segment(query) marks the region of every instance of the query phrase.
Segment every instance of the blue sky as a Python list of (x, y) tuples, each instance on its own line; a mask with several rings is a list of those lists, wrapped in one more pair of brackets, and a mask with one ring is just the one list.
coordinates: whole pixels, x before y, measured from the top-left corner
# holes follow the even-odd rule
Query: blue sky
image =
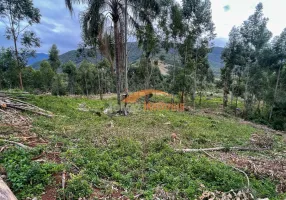
[[(34, 0), (34, 5), (40, 9), (42, 15), (41, 24), (35, 25), (32, 28), (42, 40), (42, 47), (36, 50), (39, 52), (47, 53), (52, 44), (56, 43), (62, 54), (70, 50), (76, 49), (81, 40), (81, 33), (79, 21), (79, 15), (80, 11), (84, 10), (85, 6), (76, 6), (75, 13), (72, 17), (66, 8), (63, 0)], [(229, 32), (234, 25), (238, 26), (254, 12), (256, 5), (261, 1), (264, 5), (264, 10), (265, 16), (269, 17), (269, 21), (268, 28), (272, 31), (274, 35), (279, 35), (286, 26), (284, 20), (286, 17), (286, 0), (215, 0), (211, 0), (212, 4), (213, 20), (215, 24), (217, 36), (216, 45), (219, 46), (223, 46), (227, 40)], [(12, 45), (12, 41), (7, 41), (4, 36), (5, 30), (4, 25), (0, 23), (0, 46), (4, 46), (7, 47)]]

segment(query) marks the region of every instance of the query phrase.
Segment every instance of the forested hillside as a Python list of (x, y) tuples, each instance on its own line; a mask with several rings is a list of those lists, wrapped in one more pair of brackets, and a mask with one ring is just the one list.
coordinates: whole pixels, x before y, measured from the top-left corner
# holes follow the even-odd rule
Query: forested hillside
[[(68, 61), (72, 61), (78, 65), (79, 64), (85, 59), (95, 64), (102, 60), (103, 56), (101, 55), (99, 51), (97, 51), (97, 55), (93, 58), (89, 57), (85, 58), (81, 56), (77, 50), (73, 50), (59, 56), (61, 63), (67, 63)], [(213, 47), (211, 51), (212, 52), (208, 54), (208, 60), (210, 64), (211, 68), (216, 76), (219, 76), (220, 72), (220, 70), (223, 66), (223, 62), (221, 59), (221, 54), (224, 48), (220, 47)], [(142, 50), (138, 47), (138, 43), (128, 43), (128, 57), (129, 63), (139, 62), (140, 59), (142, 55)], [(157, 59), (162, 61), (167, 65), (173, 65), (173, 54), (171, 49), (167, 52), (163, 49), (161, 49), (159, 53), (155, 56)], [(30, 58), (29, 61), (29, 65), (30, 65), (35, 69), (39, 69), (41, 61), (47, 59), (48, 55), (44, 56), (41, 54), (36, 54), (36, 58), (34, 59)]]

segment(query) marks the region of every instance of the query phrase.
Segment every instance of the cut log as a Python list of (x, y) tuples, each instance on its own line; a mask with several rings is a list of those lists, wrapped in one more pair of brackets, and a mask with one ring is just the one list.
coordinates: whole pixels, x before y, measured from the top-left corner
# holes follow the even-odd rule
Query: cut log
[(264, 149), (258, 148), (260, 149), (255, 148), (251, 148), (239, 147), (216, 147), (214, 148), (197, 149), (175, 149), (175, 151), (182, 152), (196, 152), (213, 151), (226, 151), (230, 150), (245, 151), (261, 151), (270, 150), (268, 149)]
[(0, 178), (0, 199), (3, 200), (17, 200), (17, 199), (13, 193), (7, 185), (3, 180), (4, 179)]
[(44, 113), (42, 112), (34, 111), (33, 109), (25, 108), (19, 106), (11, 105), (13, 104), (8, 104), (8, 108), (9, 107), (23, 111), (27, 111), (40, 115), (45, 116), (51, 118), (53, 117), (53, 115)]
[(14, 144), (25, 149), (29, 149), (28, 150), (32, 149), (32, 148), (23, 144), (16, 142), (8, 140), (2, 139), (0, 139), (0, 141), (6, 142), (7, 143)]

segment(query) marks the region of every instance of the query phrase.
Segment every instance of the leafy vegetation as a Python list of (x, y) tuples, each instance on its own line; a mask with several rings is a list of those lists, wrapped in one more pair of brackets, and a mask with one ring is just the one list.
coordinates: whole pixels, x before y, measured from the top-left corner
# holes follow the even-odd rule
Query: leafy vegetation
[[(34, 131), (43, 137), (49, 138), (52, 144), (63, 141), (64, 145), (62, 156), (66, 161), (67, 167), (71, 164), (80, 169), (79, 174), (71, 175), (65, 194), (71, 193), (77, 197), (91, 194), (89, 183), (94, 187), (99, 188), (106, 193), (110, 192), (106, 186), (106, 181), (114, 181), (116, 186), (127, 192), (130, 197), (143, 192), (144, 198), (151, 198), (154, 193), (156, 187), (162, 186), (167, 191), (174, 192), (183, 198), (194, 197), (201, 194), (200, 185), (202, 184), (211, 190), (227, 191), (231, 189), (238, 190), (244, 188), (246, 184), (244, 176), (226, 165), (208, 159), (204, 156), (178, 153), (172, 148), (200, 148), (214, 146), (248, 146), (251, 134), (258, 131), (247, 125), (239, 125), (236, 120), (223, 117), (214, 117), (197, 114), (193, 115), (168, 111), (146, 112), (135, 113), (127, 117), (100, 117), (94, 113), (103, 109), (107, 106), (115, 105), (115, 101), (104, 101), (81, 98), (76, 99), (64, 97), (42, 96), (30, 96), (30, 102), (54, 112), (57, 116), (51, 120), (43, 117), (34, 117)], [(268, 180), (259, 180), (252, 176), (251, 185), (254, 193), (259, 197), (273, 197), (277, 196), (274, 183)], [(5, 155), (15, 155), (15, 159), (33, 166), (34, 175), (45, 173), (49, 176), (46, 170), (37, 172), (39, 164), (33, 164), (18, 155), (31, 155), (18, 150), (14, 152), (7, 151)], [(11, 182), (17, 181), (12, 174), (14, 164), (9, 165), (11, 158), (3, 160)], [(172, 143), (169, 136), (173, 132), (178, 133), (182, 143)], [(79, 104), (83, 104), (91, 110), (88, 112), (78, 111)], [(111, 119), (114, 124), (115, 128), (107, 128)], [(43, 185), (47, 183), (45, 179), (41, 179)], [(79, 188), (83, 193), (75, 193)], [(163, 125), (168, 121), (170, 125)]]
[[(81, 23), (83, 42), (76, 51), (72, 51), (60, 56), (58, 48), (55, 43), (50, 49), (48, 59), (38, 63), (36, 69), (26, 66), (29, 57), (35, 53), (32, 47), (39, 47), (39, 40), (33, 32), (24, 30), (35, 23), (40, 23), (40, 13), (31, 0), (15, 1), (3, 0), (0, 4), (0, 17), (6, 26), (6, 37), (13, 40), (13, 48), (1, 48), (0, 59), (0, 89), (24, 89), (30, 93), (20, 97), (29, 102), (54, 113), (54, 117), (35, 116), (28, 112), (20, 116), (15, 110), (15, 115), (5, 111), (10, 99), (3, 95), (4, 102), (0, 101), (0, 133), (5, 139), (0, 140), (1, 149), (0, 169), (14, 193), (21, 199), (38, 197), (50, 187), (59, 199), (100, 198), (118, 199), (120, 197), (150, 199), (165, 195), (180, 199), (197, 199), (205, 192), (210, 191), (217, 193), (233, 191), (247, 191), (254, 195), (253, 199), (262, 198), (281, 199), (285, 194), (285, 174), (279, 171), (279, 166), (272, 166), (278, 158), (282, 171), (285, 157), (285, 140), (284, 135), (268, 128), (242, 120), (242, 118), (265, 124), (280, 130), (286, 130), (286, 108), (284, 87), (286, 82), (285, 64), (286, 48), (286, 29), (271, 41), (272, 34), (267, 28), (268, 19), (263, 15), (263, 5), (259, 2), (254, 13), (239, 27), (234, 27), (231, 31), (226, 49), (212, 48), (211, 43), (215, 37), (215, 26), (212, 20), (211, 0), (185, 0), (180, 4), (173, 0), (150, 0), (146, 1), (122, 0), (86, 0), (81, 1), (64, 0), (68, 9), (72, 14), (74, 4), (86, 3), (86, 10), (81, 13)], [(142, 98), (135, 104), (122, 106), (122, 90), (126, 93), (149, 88), (163, 90), (173, 95), (162, 97), (151, 94)], [(151, 102), (168, 102), (184, 103), (185, 107), (184, 112), (160, 111), (144, 111), (142, 103), (150, 97)], [(225, 151), (208, 154), (203, 148), (219, 147)], [(8, 140), (12, 139), (36, 147), (24, 149), (12, 145), (24, 146)], [(127, 43), (127, 37), (130, 33), (136, 35), (137, 43)], [(221, 71), (220, 80), (214, 80), (219, 68), (223, 66), (221, 58), (225, 64)], [(230, 150), (241, 148), (247, 151), (234, 153)], [(196, 151), (189, 153), (180, 150), (190, 148)], [(36, 138), (33, 144), (29, 143), (29, 138)], [(248, 151), (253, 147), (261, 153)], [(19, 51), (20, 36), (21, 42), (24, 48)], [(27, 124), (13, 124), (18, 120)], [(21, 25), (25, 24), (29, 25), (21, 30)], [(13, 117), (10, 121), (5, 121), (8, 116)], [(51, 153), (56, 159), (48, 158)], [(55, 180), (61, 175), (61, 181)], [(42, 143), (36, 140), (48, 141)]]
[(32, 160), (33, 157), (39, 154), (42, 149), (36, 149), (30, 152), (18, 148), (14, 148), (6, 151), (1, 156), (0, 165), (4, 165), (3, 166), (7, 172), (8, 180), (11, 184), (11, 188), (17, 195), (18, 199), (24, 199), (27, 197), (32, 197), (40, 195), (48, 184), (52, 184), (53, 179), (52, 175), (62, 170), (63, 169), (62, 165), (51, 163), (44, 163), (42, 164), (38, 162)]

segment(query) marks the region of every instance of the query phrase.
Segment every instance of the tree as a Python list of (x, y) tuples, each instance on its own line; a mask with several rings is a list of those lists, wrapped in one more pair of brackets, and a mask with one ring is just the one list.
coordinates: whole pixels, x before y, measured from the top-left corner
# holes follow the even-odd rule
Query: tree
[(52, 68), (54, 72), (57, 72), (57, 69), (60, 67), (61, 63), (59, 59), (59, 50), (57, 48), (56, 43), (55, 45), (54, 43), (49, 51), (49, 57), (48, 61), (49, 61)]
[(31, 67), (26, 67), (22, 69), (22, 75), (24, 86), (25, 88), (32, 89), (34, 86), (34, 76), (35, 70)]
[(222, 53), (222, 60), (224, 61), (225, 65), (221, 70), (221, 79), (223, 82), (223, 107), (226, 108), (228, 104), (228, 95), (230, 91), (230, 86), (232, 82), (232, 77), (231, 77), (233, 70), (234, 69), (236, 65), (242, 65), (242, 58), (243, 48), (242, 37), (240, 33), (240, 31), (237, 27), (233, 27), (229, 35), (229, 40), (227, 44)]
[[(121, 100), (120, 96), (121, 86), (121, 72), (123, 67), (124, 51), (125, 53), (123, 44), (124, 40), (124, 27), (128, 24), (124, 24), (125, 2), (124, 0), (85, 0), (81, 1), (73, 0), (65, 0), (68, 9), (72, 12), (73, 8), (72, 4), (80, 2), (84, 3), (88, 3), (88, 9), (84, 13), (82, 19), (82, 26), (85, 43), (92, 46), (95, 46), (98, 34), (99, 34), (100, 30), (103, 30), (102, 26), (107, 23), (103, 23), (106, 21), (112, 22), (114, 39), (115, 41), (115, 54), (116, 76), (117, 101), (119, 106), (121, 107)], [(159, 7), (156, 0), (143, 1), (131, 0), (127, 0), (127, 7), (128, 5), (127, 13), (129, 21), (137, 28), (141, 26), (140, 22), (151, 23), (151, 18), (159, 12)]]
[(46, 92), (51, 91), (52, 87), (53, 78), (55, 74), (49, 62), (47, 61), (42, 61), (40, 65), (41, 78), (43, 87)]
[(0, 88), (12, 88), (18, 85), (17, 75), (18, 73), (16, 67), (16, 61), (13, 56), (13, 50), (10, 48), (4, 49), (6, 48), (1, 48), (0, 55), (0, 78), (1, 76), (0, 83)]
[(78, 73), (80, 85), (82, 89), (87, 96), (89, 95), (89, 92), (92, 87), (93, 78), (94, 79), (96, 78), (94, 77), (93, 76), (92, 70), (96, 67), (91, 63), (87, 62), (89, 61), (84, 60), (80, 65), (78, 71)]
[(273, 112), (274, 106), (277, 102), (277, 98), (280, 81), (281, 77), (281, 73), (286, 63), (286, 28), (285, 28), (280, 35), (274, 38), (271, 45), (269, 45), (265, 48), (263, 50), (259, 58), (260, 63), (263, 67), (268, 68), (270, 69), (272, 73), (276, 76), (276, 80), (275, 82), (273, 96), (271, 99), (271, 103), (269, 115), (269, 120), (271, 120)]
[(65, 87), (62, 79), (62, 74), (57, 74), (53, 77), (52, 90), (52, 94), (55, 95), (59, 96), (60, 95), (65, 95), (66, 93)]
[[(39, 38), (37, 38), (35, 33), (26, 29), (35, 23), (40, 23), (40, 17), (41, 17), (39, 9), (34, 7), (32, 0), (1, 0), (0, 5), (0, 18), (2, 22), (6, 27), (6, 37), (8, 40), (12, 39), (14, 46), (14, 57), (17, 62), (17, 66), (19, 75), (19, 81), (20, 87), (23, 91), (22, 73), (21, 69), (26, 66), (27, 58), (34, 55), (35, 51), (31, 50), (32, 47), (39, 47), (40, 43)], [(20, 38), (21, 43), (24, 48), (19, 49), (18, 44)]]
[(259, 58), (259, 53), (265, 46), (268, 42), (272, 36), (272, 33), (267, 29), (268, 18), (264, 17), (263, 12), (263, 4), (259, 3), (256, 7), (254, 14), (249, 17), (248, 20), (244, 21), (240, 31), (244, 41), (245, 52), (247, 52), (246, 56), (246, 64), (245, 68), (246, 72), (245, 97), (245, 111), (247, 116), (252, 110), (253, 102), (255, 95), (255, 91), (257, 91), (257, 87), (262, 87), (261, 82), (256, 81), (258, 77), (257, 76), (256, 71), (261, 71), (261, 67), (258, 62)]
[(68, 76), (68, 86), (69, 92), (70, 94), (74, 94), (74, 91), (76, 80), (77, 69), (75, 64), (71, 61), (70, 61), (66, 63), (61, 67), (63, 68), (63, 72), (67, 74)]
[(145, 80), (144, 83), (145, 89), (149, 89), (151, 77), (153, 73), (154, 66), (152, 66), (151, 57), (158, 53), (160, 49), (158, 48), (159, 46), (159, 40), (157, 36), (154, 31), (153, 27), (149, 24), (137, 30), (138, 46), (142, 48), (143, 52), (142, 59), (141, 57), (140, 63), (140, 67), (145, 70), (144, 71), (143, 75)]
[(183, 11), (182, 9), (183, 15), (184, 23), (187, 27), (184, 37), (185, 38), (179, 50), (183, 62), (185, 66), (185, 68), (189, 68), (192, 73), (193, 81), (194, 82), (192, 92), (192, 97), (193, 105), (195, 108), (195, 96), (197, 88), (197, 76), (198, 68), (202, 59), (206, 57), (210, 50), (209, 47), (210, 41), (215, 37), (214, 30), (215, 28), (212, 19), (211, 2), (208, 0), (183, 0)]

